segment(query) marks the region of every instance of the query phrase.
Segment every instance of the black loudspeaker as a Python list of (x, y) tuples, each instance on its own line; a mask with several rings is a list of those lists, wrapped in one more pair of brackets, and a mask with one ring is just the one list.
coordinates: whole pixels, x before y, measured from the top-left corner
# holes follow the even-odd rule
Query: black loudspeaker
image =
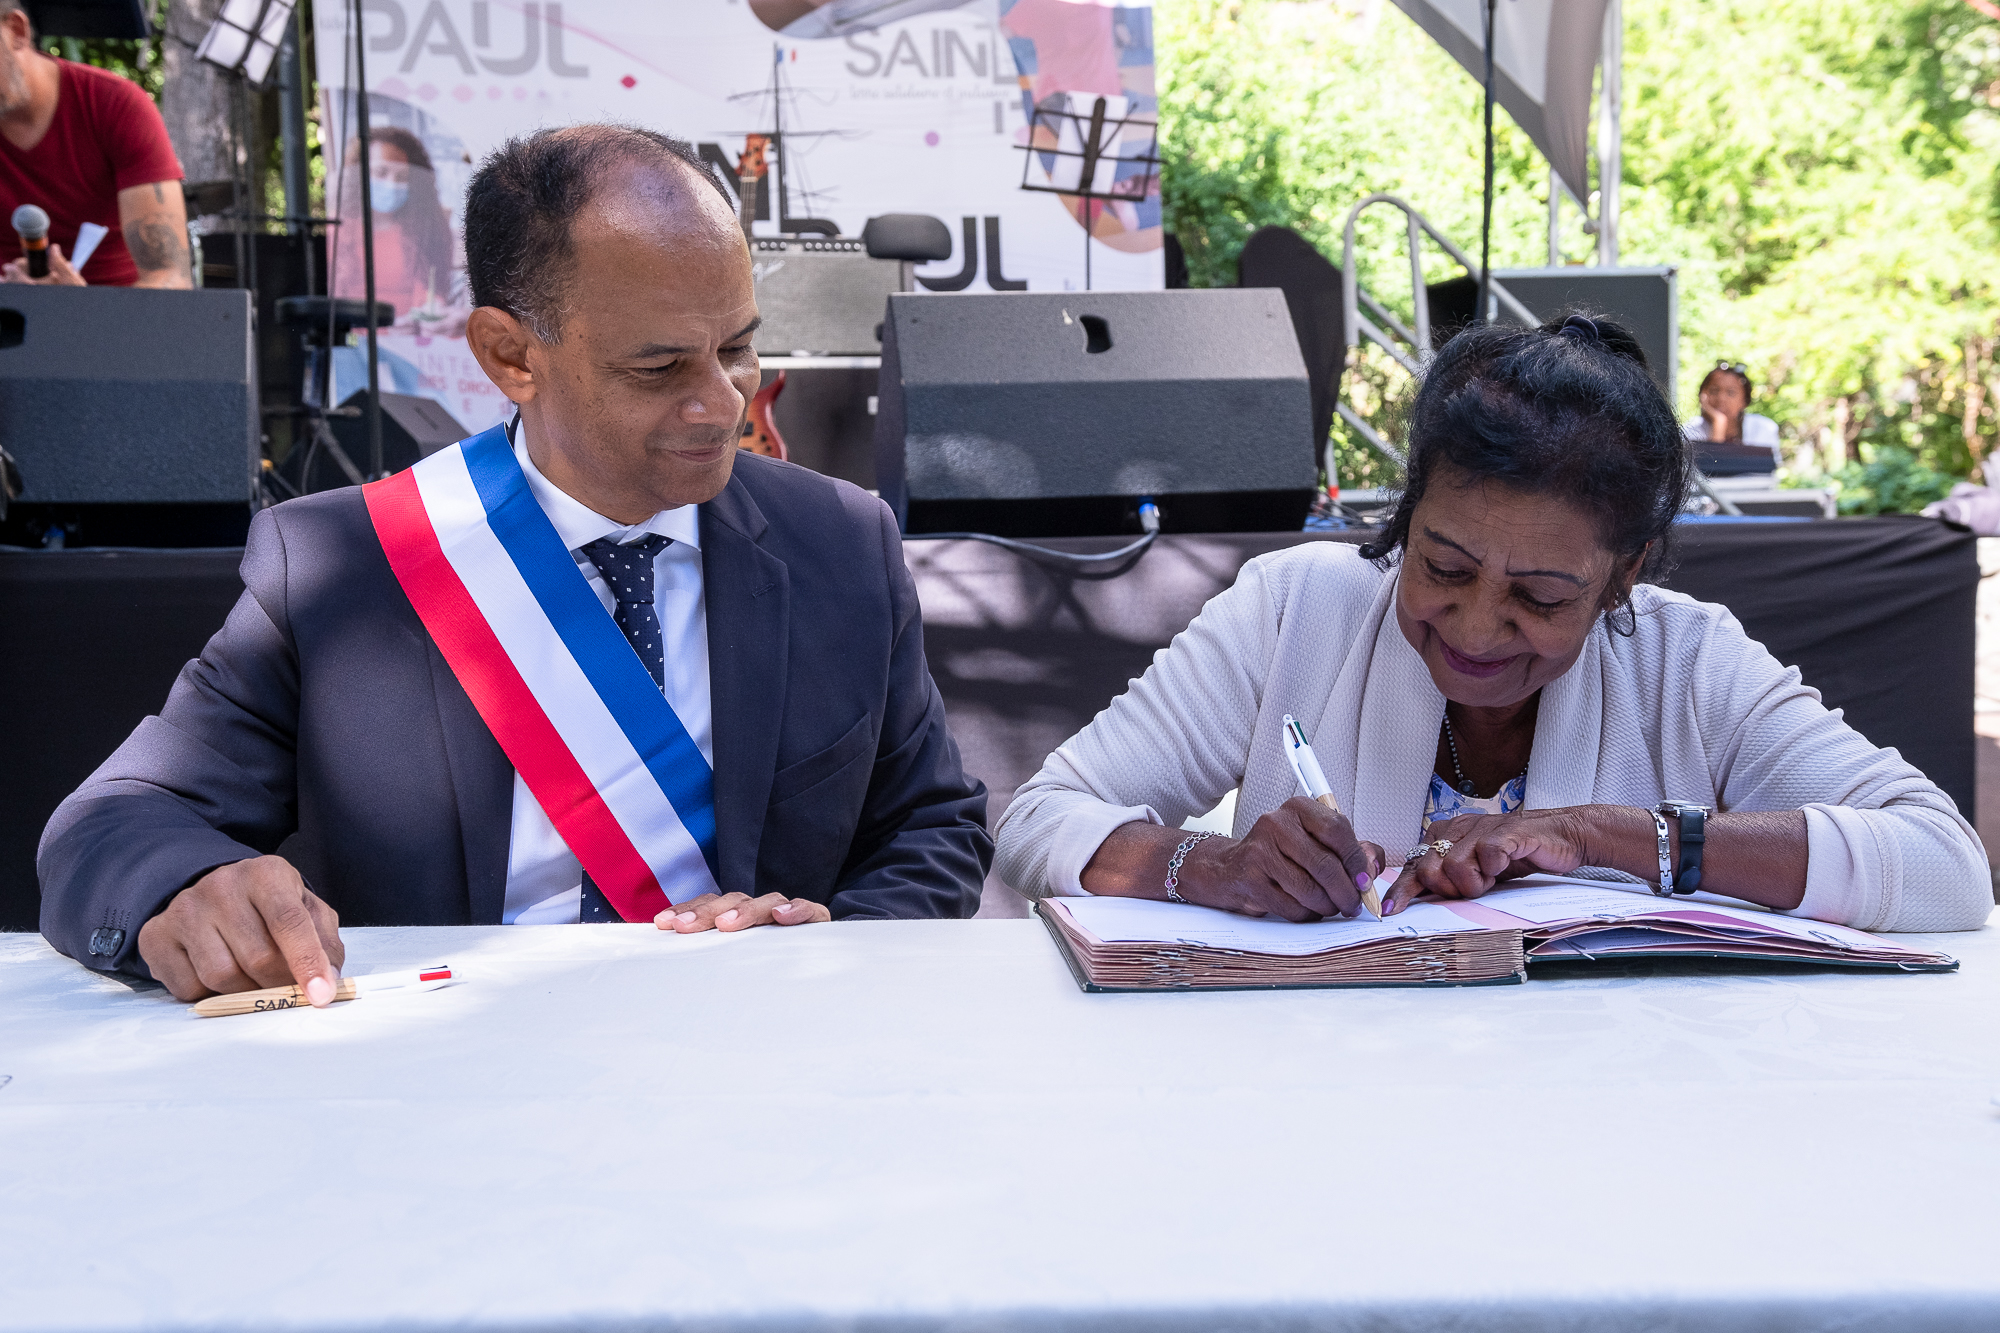
[(61, 37), (130, 40), (146, 40), (151, 34), (148, 16), (154, 5), (140, 0), (29, 0), (26, 6), (37, 37)]
[[(425, 397), (383, 391), (381, 397), (384, 469), (389, 472), (401, 471), (426, 457), (468, 437), (469, 433), (442, 404)], [(367, 394), (364, 390), (353, 393), (342, 405), (343, 413), (329, 416), (332, 433), (352, 461), (365, 470), (369, 463), (369, 450), (366, 411)], [(340, 485), (344, 479), (331, 476), (332, 458), (324, 456), (315, 462), (307, 489), (316, 490)]]
[(1275, 287), (1283, 292), (1311, 381), (1313, 423), (1310, 443), (1313, 463), (1318, 469), (1330, 430), (1346, 354), (1342, 271), (1296, 231), (1280, 226), (1265, 226), (1253, 233), (1238, 256), (1238, 287)]
[(1155, 499), (1167, 531), (1275, 531), (1301, 528), (1316, 480), (1310, 448), (1311, 395), (1291, 317), (1279, 291), (1220, 289), (1152, 292), (903, 294), (888, 299), (875, 438), (877, 486), (911, 533), (971, 530), (1021, 538), (1137, 532), (1139, 498)]
[[(1539, 269), (1493, 270), (1493, 277), (1543, 322), (1569, 310), (1606, 316), (1628, 328), (1644, 352), (1652, 375), (1671, 401), (1677, 400), (1678, 334), (1676, 270), (1670, 267), (1603, 268), (1577, 266)], [(1462, 277), (1428, 287), (1433, 340), (1436, 345), (1474, 321), (1477, 303), (1477, 280)], [(1501, 323), (1519, 324), (1501, 305), (1496, 316)]]
[(24, 483), (20, 501), (23, 506), (119, 504), (252, 504), (259, 463), (259, 415), (254, 370), (251, 294), (245, 291), (169, 291), (106, 287), (69, 288), (21, 285), (0, 288), (0, 326), (18, 321), (19, 345), (0, 348), (0, 444), (18, 460)]

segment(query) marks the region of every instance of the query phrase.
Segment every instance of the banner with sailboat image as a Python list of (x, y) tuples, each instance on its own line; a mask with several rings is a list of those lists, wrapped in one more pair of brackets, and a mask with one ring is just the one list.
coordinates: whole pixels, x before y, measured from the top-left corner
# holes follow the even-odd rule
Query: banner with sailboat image
[[(461, 334), (469, 308), (459, 227), (466, 186), (478, 161), (508, 138), (545, 126), (601, 120), (640, 125), (693, 141), (733, 191), (749, 191), (754, 235), (858, 236), (871, 216), (922, 213), (941, 219), (955, 240), (952, 257), (916, 268), (916, 281), (933, 291), (1152, 289), (1164, 286), (1151, 7), (1082, 0), (682, 0), (656, 5), (600, 0), (364, 0), (378, 298), (396, 307), (396, 323), (382, 333), (383, 388), (437, 399), (473, 432), (502, 419), (506, 405), (467, 351)], [(359, 297), (363, 290), (352, 6), (320, 5), (315, 29), (329, 213), (343, 222), (329, 251), (334, 294)], [(337, 355), (334, 402), (360, 386), (360, 356)], [(761, 176), (738, 169), (761, 158)]]

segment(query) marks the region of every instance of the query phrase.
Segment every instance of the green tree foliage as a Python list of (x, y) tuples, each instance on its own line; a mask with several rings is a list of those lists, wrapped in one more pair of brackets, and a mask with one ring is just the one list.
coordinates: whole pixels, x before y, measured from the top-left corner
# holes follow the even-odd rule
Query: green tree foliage
[[(1682, 334), (1680, 408), (1692, 413), (1700, 375), (1719, 358), (1747, 361), (1758, 384), (1757, 408), (1780, 421), (1794, 479), (1838, 481), (1849, 511), (1915, 507), (1972, 470), (1996, 442), (1994, 339), (2000, 289), (1991, 276), (2000, 222), (2000, 27), (1956, 0), (1627, 0), (1622, 261), (1674, 265), (1679, 271)], [(1479, 87), (1396, 9), (1355, 0), (1169, 0), (1160, 7), (1166, 208), (1198, 286), (1233, 283), (1235, 255), (1252, 229), (1271, 222), (1292, 225), (1338, 261), (1347, 209), (1370, 191), (1404, 196), (1469, 250), (1477, 243), (1481, 160)], [(1495, 266), (1546, 263), (1547, 164), (1502, 112), (1498, 124)], [(1405, 313), (1409, 305), (1398, 215), (1378, 209), (1359, 228), (1356, 263), (1365, 285)], [(1391, 406), (1408, 386), (1391, 361), (1370, 355), (1349, 383), (1363, 405)], [(1340, 439), (1342, 477), (1350, 486), (1386, 478), (1387, 461)], [(1593, 243), (1571, 223), (1564, 242), (1568, 259), (1586, 259)], [(1435, 252), (1426, 263), (1432, 281), (1458, 271)]]

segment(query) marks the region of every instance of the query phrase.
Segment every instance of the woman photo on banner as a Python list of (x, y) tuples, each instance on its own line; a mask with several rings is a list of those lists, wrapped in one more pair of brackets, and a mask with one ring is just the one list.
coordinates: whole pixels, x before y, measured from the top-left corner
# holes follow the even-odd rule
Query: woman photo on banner
[[(461, 334), (468, 311), (450, 216), (440, 196), (431, 156), (423, 141), (413, 132), (391, 125), (372, 129), (369, 156), (373, 219), (376, 299), (395, 307), (395, 328), (453, 338)], [(362, 300), (365, 295), (364, 240), (360, 214), (362, 194), (359, 182), (360, 142), (350, 138), (338, 198), (341, 223), (333, 279), (335, 296)]]

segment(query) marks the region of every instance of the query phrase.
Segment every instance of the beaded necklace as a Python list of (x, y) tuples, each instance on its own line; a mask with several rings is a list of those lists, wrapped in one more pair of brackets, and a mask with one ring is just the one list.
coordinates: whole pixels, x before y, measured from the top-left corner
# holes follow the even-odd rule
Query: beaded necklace
[[(1475, 785), (1467, 775), (1462, 765), (1447, 711), (1443, 721), (1443, 729), (1453, 767), (1458, 779), (1456, 786), (1458, 791), (1465, 796), (1473, 796), (1475, 792)], [(1525, 778), (1529, 767), (1525, 762), (1523, 768), (1517, 778)]]

